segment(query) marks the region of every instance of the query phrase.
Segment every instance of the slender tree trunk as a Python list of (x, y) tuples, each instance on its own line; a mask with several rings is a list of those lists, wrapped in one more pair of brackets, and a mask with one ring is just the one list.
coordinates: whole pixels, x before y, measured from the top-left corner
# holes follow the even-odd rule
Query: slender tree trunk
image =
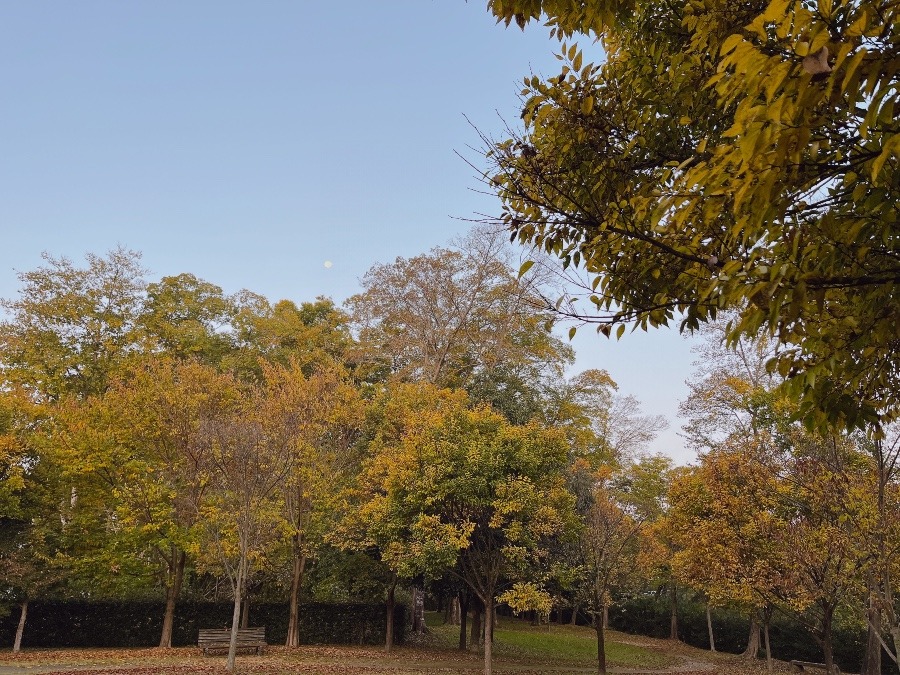
[(594, 614), (594, 625), (597, 641), (597, 671), (599, 675), (606, 675), (607, 671), (605, 648), (605, 628), (602, 614)]
[(749, 659), (756, 659), (758, 655), (760, 643), (760, 631), (755, 612), (751, 616), (751, 617), (747, 649), (742, 654), (743, 657)]
[(881, 675), (881, 657), (882, 647), (880, 638), (882, 623), (881, 610), (877, 600), (878, 590), (874, 575), (870, 574), (868, 579), (869, 593), (867, 612), (868, 624), (866, 649), (862, 664), (861, 675)]
[(480, 647), (481, 639), (481, 606), (476, 603), (476, 605), (473, 609), (473, 617), (470, 635), (470, 648), (474, 651)]
[(173, 549), (172, 561), (174, 565), (167, 576), (166, 602), (159, 648), (171, 648), (175, 608), (182, 584), (186, 558), (185, 552)]
[(20, 652), (27, 616), (29, 600), (27, 598), (21, 603), (20, 610), (20, 617), (18, 622), (13, 645), (13, 653), (18, 653)]
[(250, 596), (249, 590), (248, 588), (243, 597), (241, 615), (240, 628), (245, 629), (249, 627)]
[(246, 554), (243, 554), (238, 566), (238, 573), (234, 589), (234, 604), (229, 648), (226, 665), (227, 672), (233, 672), (235, 665), (237, 642), (237, 638), (241, 613), (242, 593), (245, 582), (247, 561), (246, 560)]
[(577, 619), (580, 607), (578, 603), (573, 603), (572, 614), (570, 620), (570, 624), (574, 626), (577, 624)]
[(289, 605), (289, 620), (286, 643), (286, 647), (298, 648), (300, 644), (299, 607), (300, 590), (302, 585), (305, 570), (306, 560), (306, 554), (297, 552), (295, 555), (293, 563), (292, 578)]
[(495, 616), (494, 612), (493, 591), (488, 596), (485, 606), (484, 619), (485, 624), (484, 629), (484, 675), (491, 675), (492, 671), (492, 656), (493, 628)]
[(395, 599), (395, 591), (397, 583), (396, 574), (392, 579), (391, 583), (388, 589), (386, 604), (386, 625), (385, 652), (390, 652), (393, 646), (394, 636), (394, 621)]
[(460, 625), (458, 648), (462, 651), (465, 651), (467, 646), (466, 641), (467, 636), (466, 629), (467, 631), (468, 608), (470, 603), (468, 597), (460, 593), (458, 597)]
[(670, 607), (671, 611), (670, 618), (670, 640), (678, 640), (678, 627), (677, 604), (677, 586), (673, 581), (670, 585)]
[(604, 631), (609, 629), (609, 606), (605, 604), (603, 606), (602, 615), (603, 627)]
[(425, 632), (424, 605), (424, 589), (418, 586), (413, 587), (412, 604), (412, 631), (420, 634)]
[(822, 644), (824, 655), (824, 661), (826, 668), (826, 673), (830, 675), (835, 672), (834, 667), (833, 642), (832, 626), (833, 614), (833, 609), (826, 608), (823, 613), (822, 632)]
[(711, 614), (711, 608), (707, 602), (706, 609), (706, 615), (710, 649), (711, 652), (716, 652), (712, 619)]
[(771, 651), (770, 634), (769, 630), (770, 626), (770, 616), (767, 615), (763, 626), (766, 655), (767, 672), (772, 673), (773, 671), (773, 661)]

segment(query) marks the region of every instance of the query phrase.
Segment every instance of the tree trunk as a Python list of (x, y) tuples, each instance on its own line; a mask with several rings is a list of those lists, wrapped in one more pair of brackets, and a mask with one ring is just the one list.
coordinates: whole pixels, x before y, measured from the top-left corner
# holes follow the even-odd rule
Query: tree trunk
[(714, 637), (714, 633), (711, 614), (711, 608), (707, 602), (706, 609), (706, 615), (710, 649), (711, 653), (716, 651)]
[(484, 630), (484, 675), (491, 675), (492, 671), (492, 651), (494, 615), (493, 593), (491, 591), (485, 603), (484, 621), (485, 625)]
[(243, 599), (240, 624), (240, 628), (245, 629), (249, 627), (250, 596), (249, 592), (246, 592)]
[(826, 673), (830, 675), (835, 672), (834, 667), (833, 644), (832, 626), (833, 614), (833, 608), (825, 608), (822, 621), (822, 645), (824, 656), (824, 661), (826, 668)]
[(677, 605), (677, 587), (673, 581), (670, 585), (670, 607), (671, 611), (670, 618), (670, 640), (678, 640), (678, 628)]
[(299, 605), (300, 591), (302, 584), (305, 570), (306, 558), (305, 553), (299, 553), (294, 556), (289, 606), (289, 621), (286, 642), (286, 646), (293, 648), (300, 647)]
[(766, 654), (766, 659), (767, 671), (772, 674), (773, 671), (773, 661), (771, 651), (771, 647), (769, 630), (770, 624), (770, 616), (767, 615), (763, 626), (764, 634), (764, 639)]
[(579, 603), (573, 603), (572, 614), (570, 620), (570, 625), (576, 626), (577, 622), (577, 619), (579, 611)]
[(27, 598), (21, 603), (20, 617), (18, 622), (13, 645), (13, 653), (18, 653), (20, 652), (27, 616), (28, 606), (29, 602)]
[(174, 623), (174, 615), (177, 599), (180, 593), (186, 560), (185, 551), (173, 550), (172, 562), (174, 563), (174, 569), (170, 569), (167, 576), (166, 601), (161, 637), (159, 645), (160, 648), (172, 648), (172, 635)]
[(602, 614), (596, 614), (594, 617), (594, 625), (597, 641), (597, 671), (599, 675), (606, 675), (607, 671), (605, 648), (605, 629)]
[(461, 615), (460, 602), (458, 596), (454, 595), (451, 600), (450, 603), (451, 614), (450, 623), (457, 626), (460, 624), (461, 618), (460, 613)]
[(742, 654), (743, 657), (749, 659), (756, 659), (758, 655), (760, 644), (760, 631), (755, 612), (751, 617), (749, 634), (747, 647)]
[(386, 621), (385, 653), (392, 650), (394, 638), (394, 621), (395, 599), (395, 591), (398, 577), (394, 576), (388, 589), (386, 604), (386, 613), (387, 611)]
[(228, 672), (233, 672), (235, 665), (237, 642), (237, 637), (241, 613), (242, 592), (245, 584), (245, 579), (246, 575), (245, 568), (247, 564), (246, 558), (246, 554), (243, 554), (238, 566), (238, 573), (234, 589), (234, 604), (229, 647), (226, 664), (226, 668)]
[(459, 623), (460, 627), (458, 647), (460, 651), (465, 651), (467, 646), (466, 641), (467, 636), (466, 632), (467, 628), (468, 610), (469, 604), (470, 604), (468, 596), (460, 593), (457, 600), (459, 609)]
[(418, 586), (414, 586), (413, 590), (411, 607), (412, 611), (412, 629), (414, 633), (420, 634), (426, 632), (424, 613), (424, 590)]
[(880, 607), (877, 600), (878, 591), (873, 577), (870, 573), (868, 582), (869, 588), (869, 595), (867, 612), (868, 624), (866, 649), (863, 660), (861, 671), (861, 675), (881, 675), (881, 628), (882, 624)]
[(602, 611), (602, 617), (603, 627), (604, 631), (608, 629), (609, 625), (609, 609), (608, 605), (604, 604)]
[(480, 647), (481, 639), (481, 607), (477, 603), (473, 610), (473, 617), (470, 635), (470, 647), (474, 652)]

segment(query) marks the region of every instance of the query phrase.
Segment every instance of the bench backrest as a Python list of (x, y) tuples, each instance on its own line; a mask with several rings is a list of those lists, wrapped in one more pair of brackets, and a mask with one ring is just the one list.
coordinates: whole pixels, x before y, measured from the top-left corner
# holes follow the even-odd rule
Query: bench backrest
[[(199, 629), (198, 643), (215, 642), (217, 643), (230, 641), (231, 633), (231, 629)], [(245, 642), (265, 642), (265, 627), (247, 627), (249, 628), (238, 629), (238, 643)]]

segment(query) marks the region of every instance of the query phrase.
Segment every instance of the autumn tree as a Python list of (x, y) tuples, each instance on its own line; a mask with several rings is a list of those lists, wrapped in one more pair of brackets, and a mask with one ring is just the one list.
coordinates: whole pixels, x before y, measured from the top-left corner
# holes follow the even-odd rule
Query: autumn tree
[(370, 358), (404, 379), (458, 387), (465, 385), (478, 373), (500, 368), (512, 373), (531, 367), (541, 368), (568, 358), (571, 351), (554, 337), (546, 324), (549, 317), (535, 306), (533, 289), (526, 278), (519, 278), (511, 267), (505, 242), (489, 231), (476, 230), (452, 248), (435, 248), (431, 252), (408, 259), (399, 258), (393, 263), (376, 265), (362, 278), (363, 292), (349, 299), (348, 304)]
[(293, 444), (284, 442), (280, 404), (264, 388), (255, 388), (248, 391), (226, 415), (204, 421), (203, 429), (211, 461), (210, 481), (211, 491), (202, 511), (208, 544), (215, 557), (205, 557), (206, 564), (220, 564), (226, 572), (231, 584), (234, 600), (230, 643), (226, 666), (229, 673), (234, 670), (243, 594), (253, 566), (260, 564), (273, 544), (286, 530), (284, 519), (283, 487), (290, 473), (293, 459)]
[[(582, 6), (558, 0), (491, 0), (487, 7), (500, 20), (524, 25), (540, 18), (562, 42), (562, 72), (551, 77), (527, 76), (522, 94), (522, 129), (501, 140), (486, 139), (492, 164), (486, 176), (503, 201), (502, 221), (522, 243), (536, 246), (585, 271), (593, 278), (586, 309), (570, 308), (608, 334), (613, 327), (678, 325), (692, 331), (728, 307), (739, 314), (726, 330), (729, 343), (767, 331), (779, 350), (771, 366), (787, 379), (787, 389), (804, 398), (801, 412), (812, 421), (829, 420), (860, 427), (896, 417), (900, 408), (898, 379), (897, 210), (900, 140), (894, 120), (898, 96), (893, 64), (897, 46), (898, 5), (890, 0), (839, 1), (812, 5), (794, 0), (763, 0), (737, 5), (719, 2), (600, 2)], [(589, 44), (597, 39), (604, 61), (591, 64)]]
[(87, 267), (79, 268), (72, 261), (43, 254), (47, 266), (18, 274), (22, 286), (17, 299), (6, 299), (1, 302), (9, 318), (0, 324), (0, 374), (5, 382), (17, 384), (30, 390), (37, 400), (56, 401), (66, 394), (82, 397), (103, 392), (112, 373), (128, 356), (139, 341), (140, 332), (137, 320), (143, 297), (144, 280), (139, 253), (118, 248), (103, 256), (87, 254)]
[(220, 287), (188, 273), (184, 273), (174, 276), (168, 276), (147, 285), (146, 294), (138, 321), (151, 343), (148, 347), (154, 351), (158, 350), (173, 357), (197, 359), (212, 365), (219, 365), (235, 348), (232, 324), (236, 308), (232, 298), (225, 295)]
[(681, 546), (673, 561), (677, 574), (718, 601), (733, 600), (762, 607), (773, 606), (802, 620), (822, 648), (826, 667), (833, 668), (832, 632), (836, 610), (842, 604), (852, 604), (865, 595), (865, 573), (874, 556), (878, 518), (872, 461), (845, 437), (825, 438), (792, 428), (789, 443), (761, 443), (762, 437), (736, 439), (705, 456), (697, 472), (683, 476), (672, 489), (674, 532)]
[(347, 374), (334, 364), (325, 364), (307, 377), (298, 363), (292, 360), (288, 366), (264, 365), (265, 416), (261, 419), (268, 444), (279, 446), (290, 460), (282, 490), (286, 525), (289, 539), (291, 571), (290, 578), (288, 631), (286, 645), (293, 648), (299, 645), (299, 609), (300, 591), (307, 562), (323, 538), (328, 514), (336, 508), (342, 483), (356, 464), (355, 446), (363, 421), (363, 405), (357, 389), (349, 381)]
[(628, 512), (627, 506), (621, 504), (606, 480), (596, 480), (589, 505), (583, 516), (583, 526), (580, 536), (577, 560), (580, 566), (581, 596), (585, 601), (586, 609), (591, 616), (597, 642), (597, 667), (599, 675), (605, 675), (607, 671), (605, 644), (605, 635), (607, 611), (612, 601), (613, 592), (628, 582), (633, 575), (639, 550), (641, 529), (645, 516)]
[(174, 612), (184, 578), (189, 551), (195, 548), (201, 529), (201, 514), (208, 496), (212, 459), (204, 428), (213, 420), (220, 419), (240, 400), (241, 393), (233, 381), (213, 368), (193, 360), (182, 361), (160, 356), (148, 356), (112, 380), (104, 394), (64, 405), (59, 412), (55, 442), (60, 445), (67, 475), (80, 499), (76, 502), (77, 520), (103, 528), (104, 535), (91, 536), (91, 545), (79, 545), (78, 567), (92, 577), (106, 569), (125, 569), (140, 561), (158, 561), (166, 602), (159, 647), (171, 647)]
[(503, 581), (525, 580), (546, 561), (548, 539), (563, 535), (572, 523), (572, 498), (565, 486), (563, 472), (568, 454), (564, 436), (556, 430), (546, 430), (534, 425), (511, 426), (503, 416), (486, 408), (467, 409), (465, 399), (447, 394), (444, 404), (419, 412), (395, 443), (373, 445), (374, 453), (366, 473), (377, 485), (368, 504), (380, 516), (367, 518), (367, 522), (390, 524), (390, 531), (399, 533), (388, 538), (388, 561), (412, 560), (417, 565), (436, 556), (440, 560), (457, 562), (450, 572), (464, 582), (483, 604), (485, 621), (485, 673), (491, 672), (493, 609)]
[(59, 584), (65, 575), (65, 567), (57, 556), (60, 524), (57, 507), (61, 494), (58, 470), (52, 457), (41, 445), (37, 429), (42, 421), (40, 410), (23, 392), (14, 389), (0, 392), (0, 581), (0, 593), (19, 604), (19, 617), (12, 649), (17, 653), (21, 648), (30, 602), (43, 592)]
[(454, 564), (460, 548), (466, 543), (467, 526), (444, 525), (432, 518), (426, 518), (416, 511), (417, 504), (404, 502), (400, 491), (405, 488), (396, 474), (410, 469), (399, 464), (407, 459), (392, 449), (402, 445), (403, 441), (422, 417), (438, 415), (445, 409), (459, 410), (465, 407), (467, 401), (464, 391), (443, 389), (425, 383), (397, 383), (386, 388), (370, 406), (364, 437), (368, 456), (355, 480), (344, 493), (343, 518), (329, 539), (341, 549), (368, 552), (387, 572), (385, 651), (393, 648), (395, 594), (398, 581), (424, 574), (435, 576)]
[(322, 362), (334, 362), (350, 368), (355, 364), (353, 350), (354, 342), (350, 333), (350, 317), (328, 298), (320, 297), (314, 301), (297, 304), (289, 300), (281, 300), (273, 304), (263, 296), (244, 290), (235, 297), (236, 314), (233, 320), (234, 336), (238, 350), (229, 365), (238, 372), (249, 373), (260, 379), (262, 374), (260, 365), (262, 361), (279, 364), (286, 367), (293, 361), (299, 364), (308, 376)]

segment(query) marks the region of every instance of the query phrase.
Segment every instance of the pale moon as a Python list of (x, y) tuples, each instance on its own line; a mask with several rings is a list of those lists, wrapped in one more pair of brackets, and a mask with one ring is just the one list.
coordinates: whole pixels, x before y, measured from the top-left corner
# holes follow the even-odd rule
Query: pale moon
[(328, 260), (327, 259), (324, 263), (324, 267), (327, 269), (331, 268), (333, 264), (332, 261)]

